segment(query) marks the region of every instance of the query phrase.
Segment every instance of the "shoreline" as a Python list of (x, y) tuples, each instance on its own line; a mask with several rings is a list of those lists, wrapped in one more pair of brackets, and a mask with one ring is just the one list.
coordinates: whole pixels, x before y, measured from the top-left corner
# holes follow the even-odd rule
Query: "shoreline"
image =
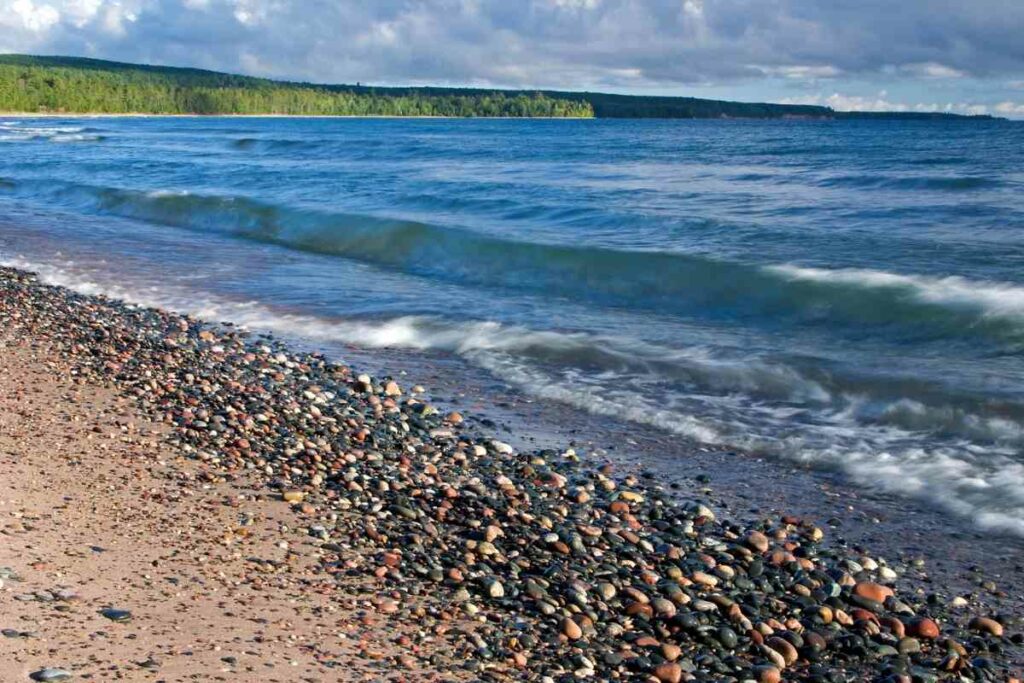
[[(563, 450), (526, 453), (465, 427), (467, 415), (444, 414), (386, 376), (376, 381), (342, 365), (225, 327), (40, 284), (24, 272), (2, 267), (0, 274), (0, 319), (18, 344), (38, 344), (66, 381), (72, 371), (86, 393), (104, 385), (163, 431), (160, 446), (226, 484), (244, 477), (260, 500), (276, 500), (278, 508), (317, 517), (312, 575), (356, 563), (345, 572), (372, 580), (377, 590), (426, 605), (423, 622), (463, 621), (476, 626), (450, 644), (455, 659), (466, 658), (472, 676), (512, 680), (643, 677), (662, 681), (699, 680), (728, 671), (739, 680), (811, 679), (824, 670), (856, 681), (889, 676), (920, 666), (943, 678), (980, 673), (1013, 680), (1006, 663), (1020, 664), (1018, 613), (1005, 614), (999, 588), (955, 601), (946, 586), (930, 586), (936, 597), (929, 601), (919, 567), (911, 561), (882, 564), (872, 550), (835, 543), (820, 521), (773, 514), (754, 521), (740, 519), (717, 495), (696, 488), (683, 500), (651, 479), (617, 472)], [(17, 605), (4, 590), (1, 615)], [(975, 620), (997, 616), (1004, 624)]]

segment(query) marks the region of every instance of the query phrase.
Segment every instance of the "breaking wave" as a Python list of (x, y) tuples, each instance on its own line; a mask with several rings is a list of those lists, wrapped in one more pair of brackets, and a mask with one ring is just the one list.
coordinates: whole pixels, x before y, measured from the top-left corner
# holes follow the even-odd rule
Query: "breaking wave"
[[(36, 263), (17, 258), (0, 258), (0, 264), (35, 271), (45, 281), (88, 294), (109, 296), (135, 304), (175, 310), (209, 320), (228, 320), (251, 329), (341, 348), (348, 343), (371, 348), (395, 347), (450, 352), (539, 398), (561, 402), (592, 413), (655, 427), (708, 446), (739, 449), (817, 468), (841, 471), (858, 483), (882, 491), (921, 499), (973, 520), (980, 527), (1024, 535), (1024, 465), (1014, 458), (1024, 444), (1024, 406), (1008, 403), (999, 406), (984, 397), (948, 396), (946, 404), (936, 404), (934, 394), (918, 396), (892, 395), (883, 383), (874, 388), (862, 380), (848, 386), (842, 377), (809, 374), (804, 368), (756, 358), (723, 358), (710, 349), (670, 349), (634, 340), (529, 328), (484, 321), (461, 321), (409, 315), (387, 320), (345, 320), (282, 312), (259, 302), (240, 302), (194, 292), (178, 285), (140, 286), (106, 283), (103, 278), (65, 266)], [(647, 391), (652, 385), (672, 382), (669, 394)], [(948, 438), (939, 443), (930, 438), (939, 433)]]
[(1000, 282), (974, 281), (958, 277), (935, 278), (867, 270), (810, 268), (791, 265), (757, 265), (665, 251), (632, 251), (595, 246), (514, 241), (458, 227), (364, 215), (320, 212), (262, 203), (240, 196), (195, 195), (185, 192), (134, 190), (94, 186), (21, 183), (17, 187), (0, 189), (40, 196), (83, 210), (277, 245), (296, 250), (340, 257), (448, 282), (505, 289), (534, 291), (604, 305), (725, 317), (784, 318), (811, 325), (871, 326), (914, 340), (981, 337), (1016, 350), (1024, 341), (1024, 287)]

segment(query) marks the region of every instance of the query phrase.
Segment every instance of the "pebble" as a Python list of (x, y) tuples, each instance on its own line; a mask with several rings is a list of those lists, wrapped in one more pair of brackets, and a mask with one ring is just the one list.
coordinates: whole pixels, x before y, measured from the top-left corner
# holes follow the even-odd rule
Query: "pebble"
[(989, 635), (997, 637), (1002, 637), (1004, 632), (1003, 626), (998, 622), (993, 619), (985, 617), (975, 617), (970, 621), (969, 626), (972, 630)]
[(908, 634), (915, 637), (924, 639), (933, 640), (939, 637), (940, 633), (940, 629), (934, 620), (927, 618), (921, 617), (912, 619), (906, 630)]
[(679, 664), (672, 662), (667, 662), (658, 666), (655, 670), (655, 675), (658, 680), (663, 683), (679, 683), (682, 679), (682, 670)]
[(766, 535), (756, 530), (751, 530), (746, 536), (745, 541), (748, 546), (760, 553), (764, 553), (768, 550), (770, 543)]
[(757, 683), (780, 683), (782, 680), (782, 673), (778, 667), (767, 665), (762, 665), (755, 668), (754, 673), (755, 674)]
[(582, 638), (583, 634), (582, 630), (578, 624), (573, 620), (569, 618), (565, 618), (562, 622), (561, 629), (562, 633), (571, 640), (577, 640)]
[(45, 668), (30, 674), (30, 678), (35, 681), (43, 682), (71, 680), (72, 674), (65, 670), (57, 668)]
[(884, 603), (887, 598), (891, 597), (895, 594), (892, 589), (886, 586), (871, 582), (862, 582), (855, 585), (853, 591), (854, 595), (879, 603)]
[(126, 622), (131, 620), (132, 616), (131, 612), (127, 610), (111, 608), (105, 608), (99, 612), (102, 616), (112, 621), (119, 622)]

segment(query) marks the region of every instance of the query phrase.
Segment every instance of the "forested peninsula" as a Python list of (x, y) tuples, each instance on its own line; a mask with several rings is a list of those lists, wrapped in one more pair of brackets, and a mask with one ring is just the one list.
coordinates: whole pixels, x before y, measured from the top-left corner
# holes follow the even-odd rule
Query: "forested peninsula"
[(967, 118), (944, 114), (866, 114), (839, 112), (823, 106), (732, 102), (684, 97), (636, 96), (583, 92), (495, 90), (491, 89), (423, 87), (372, 87), (360, 85), (331, 85), (280, 81), (188, 68), (142, 65), (73, 57), (0, 55), (0, 112), (64, 114), (152, 114), (491, 117), (613, 118), (804, 118), (812, 119), (897, 117), (902, 118)]

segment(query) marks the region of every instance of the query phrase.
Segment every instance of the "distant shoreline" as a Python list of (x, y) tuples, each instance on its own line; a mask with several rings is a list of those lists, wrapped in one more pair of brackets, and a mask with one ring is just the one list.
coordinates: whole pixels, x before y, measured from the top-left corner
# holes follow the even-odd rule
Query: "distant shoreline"
[(595, 120), (596, 117), (520, 117), (516, 116), (498, 117), (477, 116), (473, 117), (412, 115), (408, 116), (386, 115), (312, 115), (290, 114), (190, 114), (124, 113), (60, 113), (0, 112), (0, 118), (242, 118), (246, 119), (261, 118), (286, 119), (425, 119), (448, 120), (545, 120), (586, 121)]
[(834, 116), (804, 116), (752, 117), (730, 116), (708, 117), (631, 117), (507, 116), (373, 115), (274, 114), (241, 114), (219, 113), (215, 114), (147, 113), (64, 113), (0, 112), (0, 118), (19, 119), (48, 118), (52, 119), (135, 118), (168, 118), (191, 119), (233, 118), (244, 119), (288, 119), (305, 120), (309, 119), (386, 120), (489, 120), (526, 121), (533, 120), (556, 121), (585, 121), (608, 120), (631, 121), (759, 121), (824, 122), (854, 120), (859, 121), (949, 121), (970, 122), (987, 121), (1022, 122), (1016, 120), (997, 117), (974, 119), (967, 117), (934, 118), (919, 118), (886, 112), (839, 112)]
[(546, 118), (802, 120), (888, 119), (897, 120), (992, 120), (990, 115), (969, 116), (947, 112), (842, 112), (820, 105), (728, 101), (681, 96), (633, 95), (583, 91), (426, 86), (378, 86), (357, 84), (322, 84), (284, 81), (196, 69), (115, 62), (77, 57), (0, 54), (0, 108), (23, 113), (41, 109), (75, 111), (93, 116), (105, 109), (123, 112), (142, 104), (183, 116), (223, 115), (283, 117), (270, 112), (317, 112), (286, 116), (344, 118)]

